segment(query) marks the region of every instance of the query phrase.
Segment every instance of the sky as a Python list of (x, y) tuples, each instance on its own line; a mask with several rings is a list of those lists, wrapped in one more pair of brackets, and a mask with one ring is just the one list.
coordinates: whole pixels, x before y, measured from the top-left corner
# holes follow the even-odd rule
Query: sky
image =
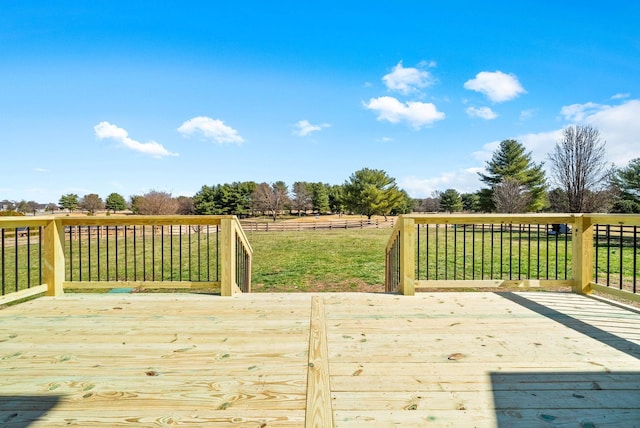
[(292, 183), (298, 181), (343, 184), (353, 172), (365, 167), (384, 170), (411, 196), (420, 199), (450, 188), (466, 193), (483, 187), (477, 176), (503, 139), (518, 139), (536, 162), (545, 162), (567, 125), (590, 125), (599, 129), (609, 161), (622, 168), (640, 152), (640, 2), (627, 0), (411, 1), (198, 1), (126, 0), (59, 1), (0, 0), (0, 199), (57, 203), (61, 195), (98, 193), (104, 200), (112, 191), (127, 197), (154, 190), (189, 196), (206, 186), (243, 181)]

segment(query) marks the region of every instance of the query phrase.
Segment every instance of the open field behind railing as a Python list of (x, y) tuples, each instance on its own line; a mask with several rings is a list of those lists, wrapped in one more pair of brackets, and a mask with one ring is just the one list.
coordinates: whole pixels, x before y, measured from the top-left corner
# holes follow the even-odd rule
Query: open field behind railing
[(147, 216), (63, 217), (44, 216), (35, 218), (0, 219), (0, 303), (14, 300), (45, 292), (51, 295), (58, 295), (65, 289), (160, 288), (190, 289), (197, 288), (229, 295), (241, 291), (250, 291), (250, 274), (251, 248), (236, 218), (231, 216)]
[(488, 286), (516, 285), (535, 286), (570, 286), (575, 292), (588, 293), (594, 291), (621, 295), (625, 298), (638, 298), (640, 215), (569, 214), (455, 215), (435, 215), (400, 216), (386, 247), (386, 290), (412, 294), (417, 288), (466, 286), (470, 281), (483, 282)]

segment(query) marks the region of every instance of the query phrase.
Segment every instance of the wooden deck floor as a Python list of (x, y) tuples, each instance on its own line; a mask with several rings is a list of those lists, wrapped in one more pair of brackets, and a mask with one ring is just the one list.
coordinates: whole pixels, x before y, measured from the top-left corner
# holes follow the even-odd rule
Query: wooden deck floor
[(38, 299), (0, 311), (0, 427), (108, 426), (214, 426), (253, 427), (306, 426), (335, 427), (439, 426), (466, 427), (560, 426), (565, 427), (640, 427), (640, 314), (582, 296), (559, 293), (423, 293), (413, 297), (378, 294), (251, 294), (228, 298), (190, 294), (87, 294)]

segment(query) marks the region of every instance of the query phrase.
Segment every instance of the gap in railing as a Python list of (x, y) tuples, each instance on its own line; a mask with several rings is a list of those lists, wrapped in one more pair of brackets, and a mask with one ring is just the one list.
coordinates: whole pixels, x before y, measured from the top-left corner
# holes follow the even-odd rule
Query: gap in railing
[(571, 234), (552, 229), (550, 224), (418, 224), (416, 238), (416, 280), (510, 280), (533, 279), (567, 280), (572, 277), (571, 266), (572, 251)]

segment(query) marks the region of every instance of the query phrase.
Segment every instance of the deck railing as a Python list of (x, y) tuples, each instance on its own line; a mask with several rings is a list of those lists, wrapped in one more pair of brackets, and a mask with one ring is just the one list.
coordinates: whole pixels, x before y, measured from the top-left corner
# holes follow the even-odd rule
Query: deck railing
[(544, 285), (570, 285), (574, 292), (589, 293), (594, 290), (618, 294), (633, 299), (639, 298), (637, 285), (640, 215), (547, 214), (497, 215), (457, 215), (403, 215), (399, 219), (387, 244), (386, 291), (412, 294), (417, 290), (435, 287), (468, 287), (481, 285), (498, 286), (503, 284)]
[(97, 217), (45, 216), (0, 218), (0, 304), (45, 292), (49, 295), (59, 295), (66, 289), (129, 288), (189, 288), (220, 289), (221, 295), (232, 295), (237, 292), (251, 292), (251, 264), (252, 250), (238, 220), (233, 216), (103, 216)]

